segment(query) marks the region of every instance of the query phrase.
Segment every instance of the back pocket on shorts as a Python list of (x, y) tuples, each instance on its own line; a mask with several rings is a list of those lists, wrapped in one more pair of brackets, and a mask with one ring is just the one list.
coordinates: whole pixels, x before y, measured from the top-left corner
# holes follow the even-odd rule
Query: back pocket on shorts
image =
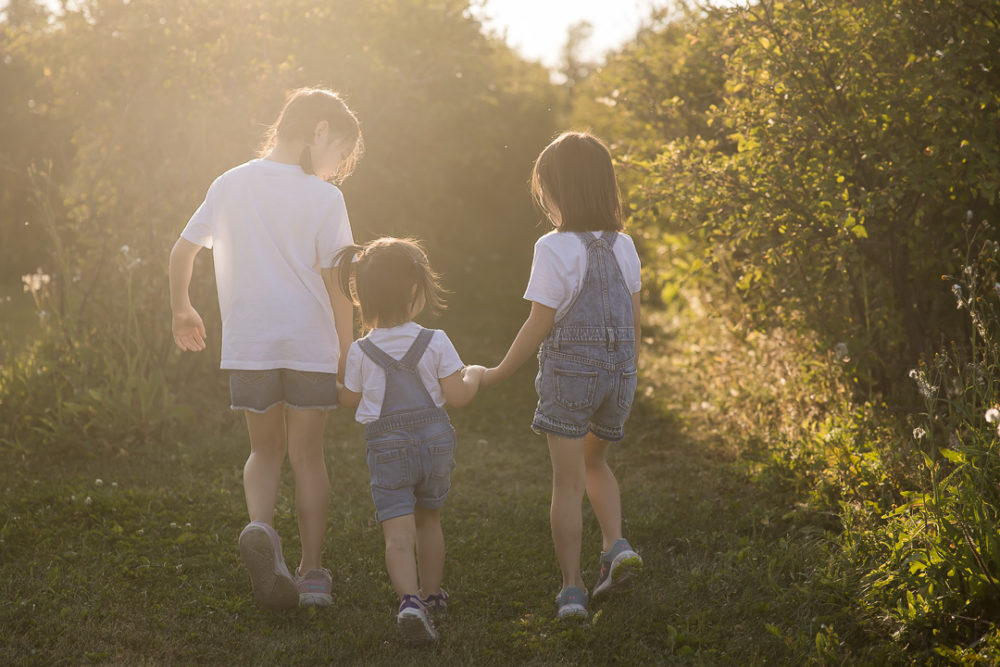
[(453, 431), (447, 436), (428, 446), (428, 450), (430, 461), (430, 476), (438, 478), (447, 478), (455, 467), (455, 439)]
[(555, 402), (568, 409), (573, 410), (589, 407), (593, 402), (596, 386), (598, 373), (594, 371), (571, 371), (554, 369), (555, 387)]
[(398, 489), (412, 484), (410, 469), (410, 458), (407, 449), (401, 448), (383, 451), (368, 451), (368, 458), (372, 485), (384, 489)]
[(634, 399), (634, 395), (637, 388), (637, 371), (627, 371), (622, 374), (619, 383), (618, 400), (618, 404), (621, 409), (628, 410), (632, 406)]

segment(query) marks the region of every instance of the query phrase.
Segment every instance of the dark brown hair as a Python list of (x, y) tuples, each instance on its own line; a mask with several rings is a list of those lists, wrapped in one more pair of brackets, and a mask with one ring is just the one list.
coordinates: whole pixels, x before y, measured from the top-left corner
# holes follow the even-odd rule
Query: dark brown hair
[(427, 306), (436, 311), (445, 307), (442, 295), (444, 291), (440, 284), (440, 276), (432, 270), (420, 242), (414, 239), (383, 237), (359, 246), (348, 246), (337, 254), (338, 279), (344, 294), (350, 295), (352, 301), (360, 307), (362, 323), (365, 329), (394, 327), (410, 321), (412, 308), (423, 297)]
[(333, 180), (339, 184), (352, 173), (364, 151), (364, 144), (359, 122), (338, 93), (324, 88), (298, 88), (289, 93), (284, 106), (275, 121), (265, 133), (258, 156), (263, 157), (273, 149), (279, 140), (301, 140), (307, 143), (300, 157), (300, 165), (306, 173), (314, 173), (309, 147), (312, 143), (316, 126), (320, 121), (328, 121), (330, 136), (346, 145), (354, 145), (348, 154), (341, 162)]
[(601, 140), (591, 134), (580, 132), (565, 132), (552, 141), (541, 153), (535, 162), (530, 181), (531, 191), (537, 203), (545, 210), (545, 197), (557, 207), (560, 215), (559, 230), (582, 231), (623, 230), (622, 206), (610, 152)]

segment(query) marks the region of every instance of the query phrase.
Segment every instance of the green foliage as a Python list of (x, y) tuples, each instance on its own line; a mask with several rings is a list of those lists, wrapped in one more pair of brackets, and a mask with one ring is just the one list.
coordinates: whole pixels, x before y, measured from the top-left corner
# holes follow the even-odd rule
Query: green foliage
[[(953, 660), (988, 662), (996, 654), (999, 607), (997, 431), (983, 416), (997, 401), (1000, 372), (995, 228), (1000, 217), (1000, 77), (995, 6), (972, 0), (943, 5), (901, 0), (849, 3), (763, 1), (746, 7), (669, 16), (578, 88), (575, 122), (592, 126), (616, 146), (634, 231), (643, 241), (645, 286), (679, 321), (722, 314), (731, 338), (701, 335), (691, 346), (707, 357), (682, 369), (706, 393), (689, 404), (666, 397), (667, 407), (719, 432), (756, 466), (760, 480), (794, 493), (801, 501), (783, 519), (794, 522), (828, 518), (852, 570), (865, 578), (860, 600), (875, 627), (913, 649)], [(658, 392), (670, 396), (679, 380), (665, 368), (655, 373)], [(940, 281), (966, 258), (951, 295)], [(914, 371), (925, 402), (905, 378), (916, 359), (927, 359)], [(816, 634), (819, 654), (837, 638)]]
[[(142, 439), (165, 424), (176, 424), (175, 404), (206, 405), (199, 397), (219, 380), (212, 354), (180, 357), (170, 342), (165, 261), (170, 247), (216, 175), (252, 157), (263, 130), (277, 116), (286, 91), (303, 85), (328, 85), (342, 92), (361, 120), (368, 151), (356, 173), (343, 185), (356, 239), (384, 233), (425, 238), (434, 264), (449, 284), (475, 268), (476, 258), (531, 249), (533, 215), (524, 183), (531, 160), (552, 133), (556, 122), (550, 110), (557, 96), (542, 67), (521, 62), (505, 45), (483, 35), (466, 1), (389, 0), (369, 2), (179, 0), (175, 2), (92, 0), (69, 4), (60, 16), (17, 19), (23, 14), (9, 11), (0, 26), (4, 57), (0, 77), (7, 101), (1, 160), (17, 177), (0, 187), (3, 266), (28, 266), (51, 278), (38, 302), (49, 318), (31, 355), (3, 369), (2, 408), (24, 418), (4, 423), (6, 441), (20, 447), (42, 428), (54, 440), (78, 431), (87, 447), (107, 440), (117, 448)], [(210, 260), (203, 256), (196, 269), (191, 298), (206, 317), (210, 342), (220, 337)], [(30, 243), (19, 225), (26, 216), (35, 235)]]
[[(922, 331), (953, 335), (959, 326), (947, 301), (934, 287), (951, 262), (950, 250), (961, 243), (961, 230), (952, 222), (970, 210), (977, 216), (997, 222), (1000, 163), (1000, 83), (995, 41), (998, 18), (979, 1), (934, 6), (903, 0), (884, 0), (857, 6), (766, 1), (748, 8), (713, 13), (701, 23), (713, 40), (694, 33), (686, 50), (679, 41), (686, 28), (669, 27), (646, 42), (660, 57), (656, 60), (640, 49), (628, 53), (607, 80), (599, 80), (603, 99), (618, 90), (643, 89), (660, 95), (634, 95), (616, 105), (628, 119), (657, 118), (657, 100), (677, 100), (667, 108), (682, 109), (696, 118), (659, 126), (621, 125), (624, 146), (660, 144), (656, 159), (643, 154), (634, 163), (637, 209), (655, 212), (648, 222), (674, 232), (686, 231), (706, 257), (705, 276), (721, 277), (743, 297), (745, 315), (758, 324), (799, 322), (820, 333), (829, 345), (847, 343), (862, 387), (894, 391), (912, 359), (934, 348)], [(637, 73), (650, 62), (677, 91), (661, 92)], [(705, 85), (711, 93), (695, 95)]]
[[(939, 642), (970, 642), (995, 627), (1000, 615), (1000, 477), (1000, 412), (996, 411), (1000, 392), (1000, 253), (991, 226), (967, 224), (969, 256), (961, 272), (953, 277), (952, 296), (968, 317), (967, 342), (951, 344), (911, 373), (926, 409), (912, 421), (916, 452), (910, 469), (920, 472), (913, 489), (902, 493), (903, 501), (884, 516), (885, 523), (876, 528), (884, 560), (871, 572), (871, 602), (889, 609), (894, 621), (915, 641), (926, 641), (932, 633)], [(871, 548), (858, 548), (856, 554), (872, 558)]]

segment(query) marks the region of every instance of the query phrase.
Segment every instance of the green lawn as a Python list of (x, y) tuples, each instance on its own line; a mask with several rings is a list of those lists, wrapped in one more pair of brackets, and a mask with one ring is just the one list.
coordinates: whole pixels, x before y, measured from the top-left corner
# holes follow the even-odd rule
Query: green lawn
[[(796, 499), (780, 487), (757, 481), (732, 446), (669, 405), (682, 405), (699, 390), (680, 381), (679, 360), (687, 330), (652, 312), (644, 334), (656, 342), (648, 348), (643, 366), (664, 374), (654, 391), (642, 383), (625, 442), (613, 449), (612, 464), (621, 485), (627, 536), (645, 558), (646, 574), (633, 591), (594, 607), (591, 620), (582, 626), (557, 624), (553, 600), (560, 582), (548, 528), (549, 471), (545, 441), (528, 429), (534, 402), (531, 367), (452, 414), (460, 439), (452, 491), (443, 517), (448, 550), (445, 583), (453, 599), (437, 645), (420, 649), (402, 647), (393, 633), (395, 602), (382, 561), (382, 536), (369, 498), (362, 433), (346, 410), (332, 414), (327, 431), (327, 456), (333, 489), (325, 558), (334, 575), (334, 607), (281, 613), (256, 607), (235, 541), (246, 520), (240, 475), (248, 444), (238, 419), (194, 441), (158, 442), (128, 452), (61, 445), (58, 458), (39, 448), (0, 468), (0, 664), (356, 664), (360, 665), (653, 664), (814, 664), (902, 662), (889, 643), (867, 632), (868, 623), (853, 604), (854, 578), (831, 564), (832, 547), (821, 526), (786, 518)], [(506, 312), (503, 326), (489, 326), (497, 317), (467, 318), (476, 299), (455, 295), (450, 312), (437, 324), (449, 330), (467, 363), (496, 362), (527, 311), (514, 294), (497, 312)], [(289, 474), (276, 520), (290, 564), (299, 557)], [(584, 575), (591, 586), (596, 581), (600, 540), (595, 518), (585, 508)], [(222, 411), (228, 396), (216, 397)]]

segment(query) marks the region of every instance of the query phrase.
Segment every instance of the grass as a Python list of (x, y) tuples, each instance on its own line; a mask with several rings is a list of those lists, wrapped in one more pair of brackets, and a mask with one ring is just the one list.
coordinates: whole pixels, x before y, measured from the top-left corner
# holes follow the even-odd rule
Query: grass
[[(549, 468), (545, 441), (527, 428), (534, 403), (531, 367), (452, 414), (459, 437), (458, 461), (443, 522), (448, 549), (445, 581), (453, 601), (437, 645), (421, 649), (404, 648), (394, 636), (394, 597), (382, 562), (383, 544), (369, 496), (362, 433), (346, 411), (333, 412), (327, 427), (327, 460), (334, 489), (324, 559), (334, 574), (334, 608), (276, 613), (255, 606), (235, 541), (246, 520), (240, 475), (247, 450), (245, 430), (235, 416), (193, 441), (160, 441), (127, 451), (81, 445), (69, 454), (34, 450), (0, 468), (0, 628), (0, 664), (284, 664), (443, 665), (656, 664), (777, 664), (904, 663), (906, 659), (857, 608), (855, 575), (844, 569), (823, 523), (794, 515), (795, 490), (757, 474), (757, 467), (723, 432), (679, 407), (703, 398), (703, 388), (685, 379), (698, 322), (650, 312), (639, 402), (627, 427), (629, 437), (609, 455), (622, 491), (626, 534), (645, 559), (646, 574), (634, 591), (596, 606), (589, 622), (570, 626), (553, 620), (559, 577), (548, 528)], [(434, 324), (448, 330), (467, 363), (497, 361), (527, 310), (513, 294), (488, 311), (475, 296), (455, 295), (449, 312)], [(276, 521), (290, 564), (299, 556), (290, 477), (286, 475)], [(585, 504), (583, 568), (586, 582), (596, 581), (600, 538), (595, 518)]]

